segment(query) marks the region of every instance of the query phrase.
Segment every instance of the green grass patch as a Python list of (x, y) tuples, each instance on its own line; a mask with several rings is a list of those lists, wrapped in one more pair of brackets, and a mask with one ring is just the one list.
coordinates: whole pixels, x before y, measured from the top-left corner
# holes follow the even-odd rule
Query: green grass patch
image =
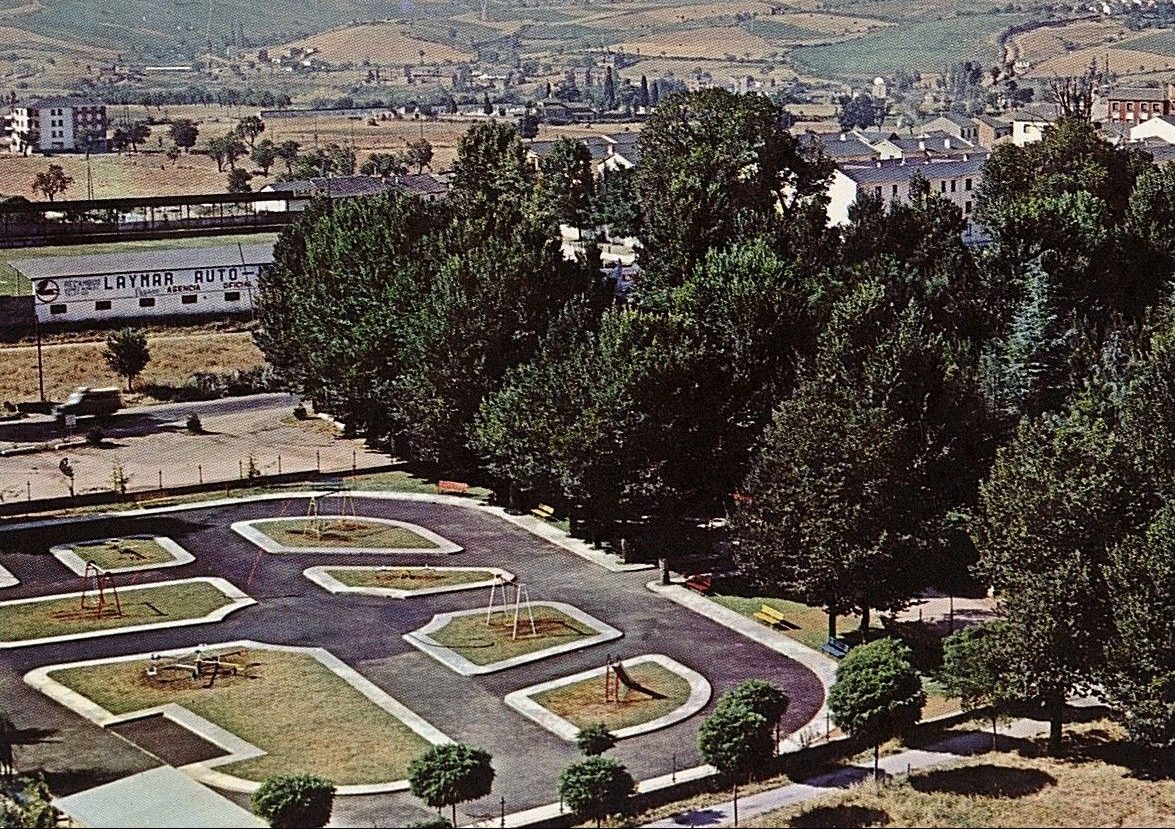
[(948, 65), (968, 60), (978, 60), (984, 66), (997, 60), (996, 38), (1004, 29), (1028, 19), (1024, 14), (982, 14), (913, 21), (867, 33), (847, 41), (811, 47), (798, 47), (789, 54), (794, 63), (814, 75), (833, 78), (869, 78), (880, 75), (887, 75), (899, 70), (939, 73)]
[(433, 641), (452, 650), (475, 665), (488, 665), (572, 642), (596, 635), (599, 631), (554, 608), (539, 605), (532, 608), (537, 636), (532, 630), (529, 617), (524, 610), (520, 615), (517, 638), (513, 638), (513, 610), (493, 613), (488, 625), (483, 612), (454, 617), (444, 628), (428, 635)]
[[(767, 597), (712, 594), (709, 598), (721, 605), (750, 618), (765, 604), (782, 613), (789, 624), (778, 628), (784, 634), (817, 651), (827, 642), (827, 613), (822, 609), (783, 599)], [(838, 617), (838, 637), (852, 644), (860, 642), (860, 615), (851, 614)], [(872, 620), (871, 629), (881, 632), (880, 624)]]
[(293, 548), (360, 548), (383, 549), (436, 549), (437, 545), (409, 529), (397, 526), (350, 516), (324, 516), (319, 519), (306, 518), (259, 521), (252, 526), (282, 545)]
[(276, 242), (276, 233), (236, 234), (232, 235), (162, 240), (148, 240), (25, 248), (0, 249), (0, 296), (31, 295), (31, 283), (11, 266), (10, 261), (46, 257), (55, 257), (138, 252), (182, 248), (203, 248), (239, 244), (259, 244)]
[(667, 715), (686, 703), (690, 695), (690, 685), (684, 678), (655, 662), (646, 662), (625, 669), (635, 682), (659, 694), (660, 698), (651, 697), (638, 691), (627, 691), (621, 686), (621, 701), (605, 701), (604, 677), (599, 676), (539, 693), (532, 697), (534, 701), (580, 728), (601, 721), (612, 731), (646, 723)]
[(217, 768), (248, 780), (260, 781), (271, 775), (305, 773), (321, 775), (340, 785), (371, 784), (405, 778), (408, 762), (428, 748), (428, 743), (399, 720), (357, 691), (350, 684), (309, 655), (257, 649), (227, 657), (247, 667), (237, 676), (219, 676), (213, 684), (206, 675), (194, 681), (188, 672), (162, 670), (155, 679), (145, 676), (146, 660), (67, 669), (53, 672), (51, 677), (117, 715), (169, 703), (177, 703), (268, 752), (264, 756)]
[(1175, 56), (1175, 30), (1164, 29), (1151, 32), (1140, 37), (1115, 44), (1117, 48), (1157, 54), (1165, 56)]
[[(353, 490), (404, 492), (433, 494), (437, 492), (435, 483), (407, 472), (397, 470), (393, 471), (355, 475), (347, 478), (348, 487)], [(472, 486), (465, 492), (465, 496), (483, 500), (493, 494), (489, 488)]]
[(103, 570), (164, 564), (174, 561), (173, 555), (152, 538), (138, 537), (126, 537), (98, 541), (74, 543), (70, 548), (72, 552), (87, 562), (92, 562)]
[(0, 604), (0, 641), (12, 642), (97, 631), (113, 630), (141, 625), (197, 619), (234, 602), (214, 586), (205, 582), (188, 582), (181, 584), (167, 584), (140, 589), (122, 591), (119, 595), (121, 615), (109, 598), (100, 614), (96, 609), (82, 609), (79, 597), (59, 598), (48, 597), (44, 600), (17, 604)]
[(439, 570), (431, 568), (383, 568), (374, 567), (359, 569), (327, 569), (327, 573), (341, 583), (349, 587), (367, 587), (393, 589), (407, 591), (447, 587), (486, 582), (492, 578), (492, 572), (487, 570)]

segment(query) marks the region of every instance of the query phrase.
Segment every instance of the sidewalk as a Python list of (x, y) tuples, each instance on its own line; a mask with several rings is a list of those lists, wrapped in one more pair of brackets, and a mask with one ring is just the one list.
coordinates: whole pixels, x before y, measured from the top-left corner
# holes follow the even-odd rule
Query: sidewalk
[[(872, 777), (872, 762), (866, 762), (819, 775), (801, 783), (790, 784), (739, 799), (739, 818), (741, 823), (772, 811), (829, 796)], [(991, 748), (991, 734), (981, 731), (975, 731), (944, 739), (924, 749), (911, 749), (881, 758), (880, 769), (887, 776), (895, 776), (939, 766), (965, 757), (984, 753)], [(644, 825), (648, 828), (673, 829), (680, 827), (713, 827), (733, 825), (733, 801), (722, 803), (673, 815), (668, 818)], [(1001, 737), (1025, 738), (1037, 736), (1047, 731), (1047, 723), (1022, 718), (1001, 731)]]

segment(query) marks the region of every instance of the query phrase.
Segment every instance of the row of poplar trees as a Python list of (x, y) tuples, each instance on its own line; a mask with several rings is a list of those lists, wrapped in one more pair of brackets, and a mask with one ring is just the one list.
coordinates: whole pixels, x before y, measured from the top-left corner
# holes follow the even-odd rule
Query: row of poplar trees
[[(845, 227), (827, 227), (825, 193), (831, 168), (814, 143), (789, 133), (783, 111), (764, 98), (709, 90), (664, 98), (641, 132), (639, 169), (596, 178), (585, 146), (562, 140), (535, 166), (511, 124), (475, 125), (459, 143), (451, 197), (432, 204), (399, 196), (316, 205), (281, 237), (260, 289), (258, 343), (293, 388), (377, 443), (440, 474), (484, 480), (517, 506), (524, 499), (551, 501), (596, 532), (622, 522), (662, 546), (695, 517), (732, 514), (731, 564), (759, 590), (827, 608), (832, 634), (837, 613), (901, 610), (923, 589), (976, 578), (1000, 591), (1004, 618), (989, 659), (1014, 663), (1018, 695), (1046, 704), (1060, 740), (1060, 705), (1074, 691), (1095, 690), (1112, 702), (1140, 741), (1175, 743), (1175, 568), (1175, 491), (1175, 169), (1157, 168), (1141, 150), (1110, 147), (1088, 123), (1063, 118), (1035, 145), (995, 149), (986, 164), (970, 217), (916, 175), (910, 198), (886, 204), (862, 193)], [(603, 281), (594, 244), (575, 262), (561, 253), (559, 224), (640, 236), (641, 279), (622, 302)], [(969, 220), (981, 222), (992, 243), (972, 249), (960, 241)]]

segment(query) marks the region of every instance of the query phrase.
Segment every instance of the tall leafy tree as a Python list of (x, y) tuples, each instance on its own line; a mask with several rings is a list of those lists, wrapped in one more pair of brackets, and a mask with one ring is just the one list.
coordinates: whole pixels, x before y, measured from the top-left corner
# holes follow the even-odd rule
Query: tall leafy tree
[(714, 767), (730, 781), (734, 800), (735, 821), (737, 824), (738, 787), (757, 770), (763, 769), (774, 755), (771, 725), (766, 718), (740, 703), (730, 703), (717, 708), (702, 722), (698, 734), (698, 750), (703, 760)]
[(551, 152), (542, 158), (540, 164), (541, 176), (539, 194), (552, 214), (561, 222), (580, 228), (588, 226), (591, 221), (596, 182), (591, 153), (583, 142), (564, 137), (557, 140)]
[(261, 117), (256, 115), (252, 115), (242, 118), (235, 127), (235, 133), (248, 143), (250, 150), (254, 147), (257, 139), (265, 130), (266, 125)]
[(133, 381), (145, 368), (151, 358), (146, 333), (139, 328), (125, 327), (111, 333), (107, 338), (102, 357), (113, 372), (127, 380), (127, 392), (133, 391)]
[(941, 676), (946, 693), (960, 700), (962, 710), (966, 712), (985, 710), (992, 724), (992, 748), (995, 749), (999, 719), (1011, 704), (1020, 701), (1013, 666), (1006, 650), (1007, 638), (1002, 621), (997, 620), (967, 626), (947, 637), (943, 643), (944, 656)]
[(610, 758), (594, 756), (568, 766), (560, 775), (558, 787), (561, 800), (576, 813), (595, 822), (597, 827), (601, 826), (603, 819), (615, 814), (622, 814), (627, 811), (629, 800), (635, 788), (634, 780), (623, 764)]
[(484, 797), (490, 793), (495, 775), (490, 754), (482, 749), (461, 743), (450, 743), (432, 746), (409, 764), (408, 777), (411, 794), (425, 801), (431, 807), (439, 809), (447, 806), (451, 808), (451, 825), (456, 826), (456, 808), (458, 804)]
[(196, 124), (190, 119), (175, 119), (171, 124), (169, 129), (170, 135), (175, 145), (186, 151), (195, 146), (199, 134), (199, 130)]

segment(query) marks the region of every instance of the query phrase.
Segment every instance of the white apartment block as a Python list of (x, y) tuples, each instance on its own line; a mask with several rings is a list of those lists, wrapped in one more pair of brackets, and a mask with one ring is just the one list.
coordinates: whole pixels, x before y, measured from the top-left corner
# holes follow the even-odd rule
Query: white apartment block
[(108, 122), (105, 105), (97, 102), (66, 98), (47, 98), (14, 105), (10, 118), (11, 149), (13, 153), (26, 154), (33, 152), (66, 152), (86, 149), (88, 143), (91, 150), (105, 149)]

